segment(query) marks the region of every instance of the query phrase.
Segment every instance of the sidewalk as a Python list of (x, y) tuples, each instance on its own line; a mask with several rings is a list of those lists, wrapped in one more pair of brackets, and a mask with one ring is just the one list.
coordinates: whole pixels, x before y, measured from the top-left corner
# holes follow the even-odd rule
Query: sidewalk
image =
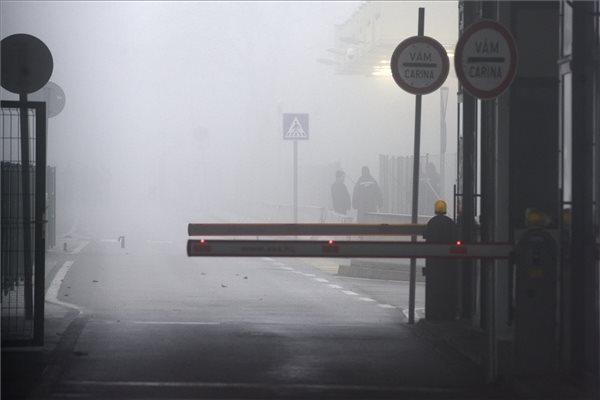
[[(487, 337), (484, 331), (474, 328), (467, 321), (435, 322), (425, 320), (424, 309), (424, 283), (417, 283), (416, 313), (417, 321), (415, 325), (409, 326), (415, 335), (424, 339), (440, 352), (464, 359), (476, 365), (484, 371), (486, 367), (487, 341)], [(517, 399), (596, 400), (600, 398), (597, 388), (584, 388), (582, 384), (571, 383), (564, 375), (548, 377), (502, 377), (495, 383), (489, 385), (491, 391), (505, 394), (507, 399)], [(407, 294), (402, 291), (407, 282), (391, 280), (346, 277), (338, 273), (333, 266), (338, 265), (348, 264), (350, 260), (333, 259), (310, 259), (309, 264), (326, 273), (337, 276), (346, 281), (350, 288), (395, 306), (401, 305), (408, 302)]]
[[(415, 334), (428, 340), (433, 346), (441, 351), (449, 352), (461, 357), (466, 358), (485, 370), (487, 349), (487, 337), (485, 332), (474, 328), (465, 321), (441, 322), (433, 322), (421, 319), (412, 327)], [(515, 399), (545, 399), (568, 400), (597, 400), (600, 396), (597, 388), (586, 388), (582, 385), (569, 380), (566, 374), (558, 374), (554, 376), (505, 376), (490, 385), (505, 393), (513, 393)]]
[[(27, 399), (35, 389), (42, 381), (44, 375), (48, 373), (48, 365), (53, 353), (59, 344), (65, 332), (71, 323), (77, 316), (79, 312), (45, 301), (44, 320), (44, 345), (28, 347), (2, 347), (2, 398), (11, 399)], [(69, 248), (73, 249), (80, 243), (80, 239), (70, 237), (62, 238), (57, 239), (57, 246), (47, 251), (45, 255), (45, 291), (46, 293), (53, 279), (57, 272), (69, 256)], [(64, 252), (64, 243), (67, 243), (67, 252)]]

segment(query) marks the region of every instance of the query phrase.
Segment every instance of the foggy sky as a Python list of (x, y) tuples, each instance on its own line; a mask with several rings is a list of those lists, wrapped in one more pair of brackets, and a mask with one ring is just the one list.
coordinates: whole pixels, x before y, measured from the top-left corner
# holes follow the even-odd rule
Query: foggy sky
[[(51, 80), (63, 88), (67, 100), (65, 110), (49, 122), (48, 163), (57, 166), (64, 203), (74, 207), (97, 207), (96, 212), (124, 219), (138, 208), (172, 205), (179, 218), (202, 214), (202, 209), (252, 199), (291, 203), (292, 142), (282, 140), (280, 112), (304, 112), (310, 114), (310, 140), (299, 143), (300, 168), (339, 162), (350, 177), (357, 178), (362, 165), (370, 165), (376, 177), (378, 154), (409, 155), (413, 149), (414, 97), (401, 91), (390, 78), (335, 75), (333, 68), (317, 62), (334, 43), (334, 25), (343, 23), (361, 6), (358, 2), (23, 2), (0, 1), (1, 38), (17, 33), (30, 33), (44, 41), (54, 56), (54, 70)], [(417, 6), (426, 6), (426, 29), (445, 45), (457, 42), (457, 7), (455, 2), (408, 2), (406, 20), (398, 22), (409, 37), (416, 33)], [(438, 91), (423, 98), (422, 153), (439, 153), (439, 96)], [(445, 86), (451, 87), (447, 117), (449, 131), (448, 152), (455, 152), (455, 74), (451, 72)]]

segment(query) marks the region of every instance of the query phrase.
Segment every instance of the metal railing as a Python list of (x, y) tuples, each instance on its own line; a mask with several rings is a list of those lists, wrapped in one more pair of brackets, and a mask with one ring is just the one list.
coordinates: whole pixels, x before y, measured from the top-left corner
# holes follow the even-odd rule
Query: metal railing
[(0, 241), (1, 323), (2, 345), (41, 345), (43, 341), (45, 257), (44, 216), (46, 205), (45, 192), (46, 180), (46, 109), (44, 103), (36, 102), (23, 103), (2, 101), (0, 111), (0, 149)]

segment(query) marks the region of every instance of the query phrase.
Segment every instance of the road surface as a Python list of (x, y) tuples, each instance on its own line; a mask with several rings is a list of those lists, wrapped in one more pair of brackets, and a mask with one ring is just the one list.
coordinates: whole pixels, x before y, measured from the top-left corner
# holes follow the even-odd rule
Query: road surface
[[(116, 239), (87, 239), (72, 243), (53, 272), (54, 280), (48, 284), (48, 309), (60, 308), (75, 318), (57, 339), (57, 348), (48, 359), (44, 373), (32, 395), (39, 398), (159, 398), (163, 399), (200, 398), (480, 398), (484, 395), (482, 372), (465, 359), (433, 347), (431, 343), (417, 336), (407, 324), (404, 310), (408, 301), (408, 283), (346, 278), (332, 274), (336, 260), (276, 258), (188, 258), (185, 254), (185, 242), (128, 239), (124, 249)], [(422, 307), (423, 287), (419, 286), (417, 307)]]

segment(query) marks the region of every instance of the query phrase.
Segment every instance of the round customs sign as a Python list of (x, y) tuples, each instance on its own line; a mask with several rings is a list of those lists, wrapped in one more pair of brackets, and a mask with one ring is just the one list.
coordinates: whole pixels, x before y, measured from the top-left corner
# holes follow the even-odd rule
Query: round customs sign
[(509, 31), (500, 24), (492, 20), (483, 20), (469, 26), (460, 37), (455, 50), (455, 68), (458, 78), (465, 89), (475, 97), (483, 99), (495, 98), (511, 84), (516, 72), (517, 52), (514, 40)]
[(446, 52), (442, 45), (434, 39), (426, 36), (414, 36), (404, 40), (397, 46), (392, 55), (391, 62), (391, 70), (394, 81), (404, 90), (413, 94), (427, 94), (433, 92), (443, 84), (447, 77), (449, 69), (449, 60)]

